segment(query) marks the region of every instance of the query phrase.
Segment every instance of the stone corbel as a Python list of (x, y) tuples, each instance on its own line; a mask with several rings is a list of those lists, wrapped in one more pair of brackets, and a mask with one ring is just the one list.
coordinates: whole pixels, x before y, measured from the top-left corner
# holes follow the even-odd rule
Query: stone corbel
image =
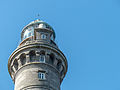
[(26, 63), (29, 63), (30, 61), (30, 57), (29, 53), (27, 54), (26, 55)]
[(36, 51), (36, 61), (39, 61), (40, 56), (40, 52), (38, 51)]
[(54, 63), (53, 63), (56, 67), (58, 62), (58, 61), (56, 57), (55, 56)]
[(14, 73), (17, 71), (14, 65), (10, 67), (12, 67)]
[(18, 61), (18, 67), (19, 69), (22, 65), (20, 58), (16, 61)]

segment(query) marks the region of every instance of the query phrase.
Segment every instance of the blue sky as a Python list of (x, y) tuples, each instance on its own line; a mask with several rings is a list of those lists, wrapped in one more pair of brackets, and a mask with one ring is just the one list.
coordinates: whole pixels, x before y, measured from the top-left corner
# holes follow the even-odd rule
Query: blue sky
[(0, 38), (0, 51), (1, 49), (0, 56), (0, 90), (13, 90), (14, 85), (9, 75), (7, 68), (8, 59), (11, 53), (15, 50), (19, 43), (20, 39), (20, 35), (22, 28), (30, 22), (38, 18), (37, 15), (40, 14), (40, 19), (48, 23), (55, 29), (56, 35), (56, 42), (59, 46), (59, 47), (63, 52), (66, 56), (68, 60), (68, 72), (61, 86), (61, 90), (120, 90), (120, 1), (118, 0), (0, 0), (0, 29), (1, 33)]

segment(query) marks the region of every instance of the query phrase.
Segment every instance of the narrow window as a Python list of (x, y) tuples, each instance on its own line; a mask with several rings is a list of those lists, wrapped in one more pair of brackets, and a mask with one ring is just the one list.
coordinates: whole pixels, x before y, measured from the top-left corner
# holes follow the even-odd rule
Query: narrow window
[(38, 72), (38, 78), (44, 80), (45, 78), (45, 73), (43, 72)]
[(45, 55), (40, 55), (40, 62), (43, 62), (44, 64), (45, 60)]
[(31, 50), (29, 54), (30, 56), (30, 62), (34, 62), (36, 59), (36, 55), (34, 50)]

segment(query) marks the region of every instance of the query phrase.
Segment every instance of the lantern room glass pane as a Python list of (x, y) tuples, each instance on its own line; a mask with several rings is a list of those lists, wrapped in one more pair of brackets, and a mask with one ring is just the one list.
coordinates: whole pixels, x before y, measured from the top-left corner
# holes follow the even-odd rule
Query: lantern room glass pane
[(30, 27), (26, 29), (23, 35), (22, 41), (23, 40), (34, 35), (34, 28), (32, 27)]
[(41, 39), (46, 39), (47, 37), (47, 35), (45, 34), (41, 34)]

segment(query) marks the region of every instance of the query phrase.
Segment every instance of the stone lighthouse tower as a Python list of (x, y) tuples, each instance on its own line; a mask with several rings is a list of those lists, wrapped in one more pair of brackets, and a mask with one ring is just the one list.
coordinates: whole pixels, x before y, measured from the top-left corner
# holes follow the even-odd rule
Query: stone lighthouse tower
[(65, 56), (64, 55), (60, 50), (54, 41), (55, 39), (55, 33), (52, 27), (45, 22), (42, 21), (38, 19), (30, 23), (24, 27), (21, 33), (21, 42), (17, 48), (11, 55), (8, 61), (8, 70), (12, 79), (13, 80), (15, 84), (15, 89), (13, 90), (60, 90), (60, 87), (61, 83), (65, 76), (67, 71), (67, 61)]

